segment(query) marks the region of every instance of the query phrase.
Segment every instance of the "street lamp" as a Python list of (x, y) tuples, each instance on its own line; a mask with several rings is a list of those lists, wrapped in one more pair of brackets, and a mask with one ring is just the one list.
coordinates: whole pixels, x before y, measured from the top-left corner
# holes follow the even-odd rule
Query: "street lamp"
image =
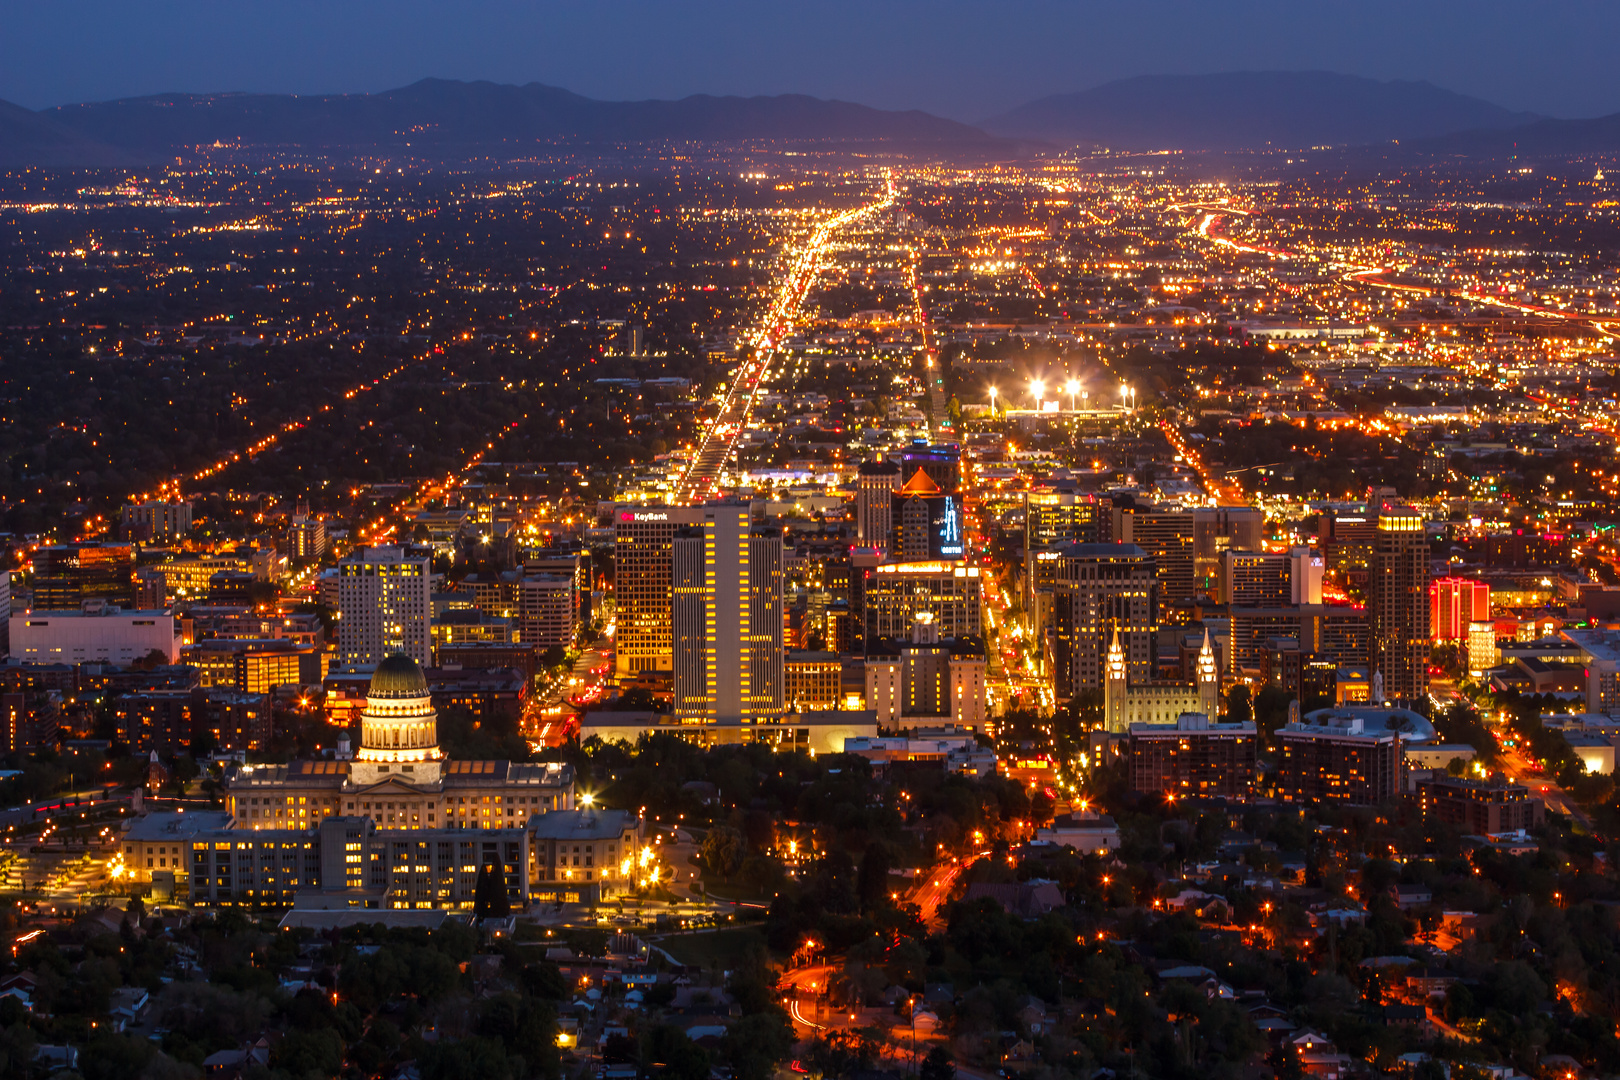
[(990, 409), (993, 418), (996, 411), (996, 402), (998, 394), (998, 389), (993, 385), (989, 387)]

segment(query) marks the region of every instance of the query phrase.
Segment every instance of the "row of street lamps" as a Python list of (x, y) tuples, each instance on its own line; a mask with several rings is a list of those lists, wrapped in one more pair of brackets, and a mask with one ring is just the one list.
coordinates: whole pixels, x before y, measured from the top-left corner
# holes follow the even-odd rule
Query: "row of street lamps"
[[(1069, 379), (1064, 388), (1070, 399), (1071, 412), (1075, 410), (1075, 401), (1077, 394), (1083, 409), (1089, 400), (1089, 391), (1083, 389), (1079, 380)], [(1030, 381), (1030, 392), (1034, 402), (1034, 411), (1039, 412), (1046, 388), (1044, 379), (1035, 378)], [(1134, 412), (1136, 405), (1137, 389), (1123, 383), (1120, 388), (1122, 407)], [(999, 394), (998, 388), (992, 385), (988, 390), (992, 414)]]

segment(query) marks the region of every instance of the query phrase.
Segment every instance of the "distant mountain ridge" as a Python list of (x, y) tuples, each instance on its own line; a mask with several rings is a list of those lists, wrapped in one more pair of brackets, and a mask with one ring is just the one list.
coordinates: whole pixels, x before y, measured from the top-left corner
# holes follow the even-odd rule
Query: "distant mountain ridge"
[(882, 144), (953, 155), (1016, 157), (1019, 142), (1132, 150), (1232, 151), (1327, 146), (1373, 149), (1399, 140), (1401, 152), (1476, 157), (1620, 154), (1620, 114), (1589, 120), (1556, 120), (1514, 111), (1422, 82), (1386, 82), (1326, 72), (1272, 71), (1189, 76), (1144, 76), (1032, 101), (975, 126), (916, 111), (891, 111), (802, 95), (746, 97), (696, 95), (677, 100), (601, 101), (537, 82), (521, 86), (428, 78), (397, 90), (352, 95), (167, 94), (57, 107), (35, 112), (0, 100), (0, 167), (126, 167), (165, 161), (184, 148), (220, 142), (266, 148), (295, 147), (333, 151), (405, 148), (424, 158), (517, 157), (567, 144), (761, 140), (779, 142)]
[(1113, 81), (1085, 91), (1042, 98), (986, 120), (981, 126), (995, 135), (1115, 149), (1208, 151), (1376, 144), (1397, 140), (1432, 138), (1466, 130), (1510, 128), (1543, 119), (1535, 114), (1513, 112), (1494, 104), (1418, 81), (1382, 81), (1329, 72), (1264, 71), (1182, 76), (1144, 76)]
[[(170, 94), (64, 106), (33, 113), (14, 106), (17, 145), (0, 162), (36, 147), (63, 142), (117, 150), (133, 156), (161, 157), (176, 148), (221, 142), (268, 146), (341, 147), (498, 148), (508, 151), (555, 141), (605, 142), (770, 140), (779, 141), (837, 141), (989, 146), (999, 142), (974, 127), (918, 111), (896, 112), (798, 94), (746, 98), (699, 95), (671, 101), (600, 101), (536, 82), (524, 86), (425, 79), (406, 87), (374, 94), (300, 96), (267, 94)], [(10, 115), (0, 109), (0, 124)]]

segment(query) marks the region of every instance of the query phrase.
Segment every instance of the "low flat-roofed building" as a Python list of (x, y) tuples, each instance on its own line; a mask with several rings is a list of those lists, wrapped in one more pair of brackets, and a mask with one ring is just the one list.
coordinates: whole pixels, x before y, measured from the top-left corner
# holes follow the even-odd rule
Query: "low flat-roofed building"
[(1116, 823), (1111, 817), (1090, 812), (1083, 811), (1056, 814), (1050, 825), (1037, 829), (1033, 843), (1038, 844), (1050, 844), (1059, 847), (1072, 847), (1079, 853), (1106, 854), (1119, 848), (1121, 840), (1120, 832)]
[(131, 610), (97, 601), (86, 601), (80, 610), (22, 611), (10, 615), (10, 648), (13, 659), (31, 663), (97, 663), (126, 665), (141, 661), (154, 652), (161, 654), (167, 664), (177, 661), (183, 640), (171, 610)]
[(1540, 825), (1544, 817), (1544, 804), (1541, 799), (1532, 797), (1527, 786), (1497, 781), (1482, 781), (1446, 776), (1435, 776), (1417, 783), (1417, 797), (1424, 819), (1461, 827), (1470, 833), (1487, 835), (1531, 829)]
[(1466, 744), (1426, 744), (1403, 746), (1403, 757), (1407, 766), (1412, 768), (1445, 770), (1453, 760), (1461, 759), (1465, 765), (1475, 761), (1477, 754), (1475, 748)]
[(465, 708), (478, 724), (499, 717), (515, 722), (521, 717), (529, 687), (529, 680), (517, 669), (470, 669), (450, 666), (423, 670), (435, 709)]
[(465, 925), (470, 918), (470, 914), (439, 909), (429, 910), (382, 910), (380, 897), (362, 897), (358, 908), (317, 906), (305, 907), (296, 905), (283, 916), (277, 927), (282, 930), (307, 929), (319, 932), (344, 929), (355, 926), (381, 925), (389, 929), (414, 929), (437, 930), (448, 924)]
[(190, 864), (191, 842), (196, 836), (228, 828), (231, 816), (225, 812), (198, 811), (194, 812), (154, 812), (135, 820), (119, 839), (119, 849), (125, 868), (126, 880), (142, 883), (152, 881), (154, 873), (172, 874), (177, 886), (183, 886), (187, 880)]
[(1507, 678), (1511, 681), (1520, 681), (1525, 684), (1526, 692), (1538, 694), (1547, 693), (1573, 693), (1584, 692), (1586, 688), (1587, 670), (1582, 664), (1534, 657), (1516, 657), (1507, 671)]
[(529, 828), (380, 830), (369, 817), (334, 817), (323, 820), (318, 829), (259, 830), (226, 828), (196, 834), (190, 842), (189, 898), (192, 906), (285, 907), (304, 899), (306, 906), (320, 897), (355, 900), (358, 908), (369, 897), (388, 909), (472, 909), (479, 875), (496, 875), (505, 884), (508, 900), (515, 908), (528, 906), (530, 877), (530, 835)]
[(541, 902), (595, 902), (631, 890), (648, 871), (641, 863), (641, 820), (627, 810), (588, 807), (543, 815), (532, 820), (529, 827), (533, 837), (533, 861), (537, 898)]
[(645, 734), (667, 734), (705, 746), (761, 742), (785, 751), (804, 750), (813, 753), (841, 753), (848, 738), (878, 736), (877, 714), (871, 710), (845, 710), (792, 713), (755, 723), (737, 720), (684, 722), (672, 715), (647, 711), (620, 711), (596, 710), (584, 713), (580, 719), (580, 741), (595, 735), (606, 741), (620, 741), (633, 745)]
[(875, 772), (881, 774), (892, 764), (921, 762), (952, 772), (978, 777), (992, 775), (996, 772), (996, 756), (993, 749), (982, 746), (970, 730), (942, 737), (924, 736), (919, 733), (873, 738), (861, 737), (844, 740), (843, 752), (862, 757), (873, 763)]
[(1608, 775), (1615, 773), (1616, 757), (1616, 747), (1613, 736), (1587, 731), (1565, 733), (1564, 737), (1571, 749), (1590, 773)]
[(1586, 672), (1586, 712), (1620, 716), (1620, 630), (1593, 628), (1561, 631), (1560, 637), (1581, 651), (1581, 662)]

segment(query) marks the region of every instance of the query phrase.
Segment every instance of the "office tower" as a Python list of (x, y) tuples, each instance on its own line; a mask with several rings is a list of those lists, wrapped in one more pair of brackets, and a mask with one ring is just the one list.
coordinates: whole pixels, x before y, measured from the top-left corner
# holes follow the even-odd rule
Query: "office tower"
[(182, 538), (189, 532), (192, 522), (192, 503), (175, 499), (174, 501), (153, 501), (123, 505), (120, 512), (121, 536), (133, 541), (168, 542)]
[(339, 562), (339, 662), (346, 665), (377, 665), (387, 656), (400, 652), (424, 666), (430, 663), (431, 559), (426, 549), (391, 547), (362, 548)]
[(1355, 805), (1375, 806), (1398, 796), (1401, 761), (1401, 741), (1394, 732), (1382, 729), (1367, 731), (1362, 716), (1329, 717), (1319, 724), (1292, 722), (1277, 730), (1279, 753), (1276, 776), (1278, 798), (1293, 802), (1339, 801)]
[(1409, 508), (1386, 506), (1379, 511), (1368, 607), (1372, 633), (1372, 669), (1381, 676), (1385, 697), (1410, 702), (1428, 693), (1427, 663), (1430, 655), (1428, 586), (1429, 550), (1422, 514)]
[(981, 633), (982, 584), (979, 569), (959, 560), (934, 561), (881, 563), (870, 570), (866, 578), (863, 599), (864, 639), (869, 649), (878, 638), (904, 640), (910, 637), (918, 613), (930, 613), (941, 638), (977, 636)]
[(1485, 582), (1463, 578), (1448, 577), (1432, 580), (1429, 585), (1430, 627), (1434, 641), (1461, 641), (1467, 638), (1470, 623), (1487, 620), (1490, 616), (1489, 587)]
[(0, 569), (0, 660), (4, 659), (10, 655), (10, 615), (11, 611), (10, 570)]
[(779, 531), (753, 529), (748, 506), (722, 505), (698, 508), (702, 520), (673, 537), (671, 613), (675, 710), (678, 716), (723, 721), (779, 716), (784, 708), (784, 659), (782, 599), (783, 573), (782, 541)]
[(1267, 640), (1273, 638), (1292, 638), (1305, 654), (1332, 661), (1338, 666), (1364, 666), (1370, 662), (1370, 632), (1366, 612), (1350, 606), (1314, 605), (1288, 605), (1261, 608), (1231, 607), (1228, 658), (1232, 670), (1260, 667)]
[(1194, 514), (1179, 506), (1156, 507), (1133, 503), (1126, 505), (1116, 505), (1113, 514), (1113, 536), (1117, 544), (1138, 546), (1152, 561), (1158, 585), (1154, 618), (1158, 623), (1179, 621), (1185, 604), (1191, 601), (1197, 592), (1194, 577)]
[(1119, 669), (1126, 680), (1146, 684), (1154, 672), (1158, 582), (1152, 557), (1135, 544), (1060, 544), (1053, 574), (1053, 650), (1057, 696), (1066, 700), (1084, 691), (1104, 689), (1104, 666), (1113, 640), (1119, 639)]
[(1347, 580), (1366, 580), (1372, 564), (1377, 515), (1375, 507), (1364, 510), (1338, 510), (1329, 508), (1320, 513), (1316, 520), (1320, 546), (1326, 567), (1344, 575)]
[(1050, 560), (1052, 545), (1068, 542), (1090, 543), (1105, 542), (1111, 528), (1112, 503), (1098, 500), (1094, 494), (1068, 491), (1040, 490), (1024, 494), (1024, 529), (1025, 609), (1029, 625), (1038, 640), (1043, 639), (1044, 630), (1049, 624), (1051, 599)]
[(787, 708), (795, 712), (838, 710), (842, 697), (842, 663), (836, 652), (800, 650), (786, 652), (784, 670), (784, 698)]
[(1069, 491), (1037, 490), (1024, 493), (1025, 551), (1042, 549), (1054, 543), (1069, 541), (1091, 543), (1102, 541), (1099, 529), (1099, 516), (1106, 516), (1112, 509), (1111, 503), (1099, 503), (1094, 494)]
[(956, 496), (944, 492), (931, 476), (919, 468), (891, 498), (891, 533), (888, 551), (890, 557), (899, 561), (917, 561), (945, 558), (961, 558), (964, 552), (960, 508)]
[(1262, 548), (1264, 513), (1256, 507), (1196, 507), (1191, 509), (1193, 521), (1193, 546), (1195, 590), (1200, 593), (1206, 593), (1214, 583), (1219, 572), (1222, 555), (1227, 551), (1259, 552)]
[(892, 498), (900, 486), (900, 467), (890, 461), (871, 461), (860, 464), (857, 474), (856, 506), (858, 546), (887, 550), (892, 529)]
[(34, 610), (77, 610), (86, 601), (98, 600), (128, 608), (134, 606), (134, 554), (131, 545), (123, 543), (82, 543), (42, 547), (34, 554), (33, 605)]
[(918, 613), (909, 640), (883, 639), (864, 662), (866, 708), (875, 712), (880, 726), (909, 728), (947, 723), (979, 731), (988, 721), (985, 647), (978, 637), (942, 638), (929, 612)]
[(956, 496), (960, 489), (960, 449), (956, 444), (932, 445), (917, 440), (901, 453), (900, 469), (903, 475), (912, 477), (919, 469), (929, 477), (943, 494)]
[(670, 671), (672, 666), (671, 623), (672, 542), (678, 529), (703, 522), (703, 509), (690, 507), (619, 507), (615, 509), (614, 594), (616, 603), (615, 674), (621, 679), (646, 671)]
[(1298, 640), (1290, 637), (1268, 637), (1265, 642), (1264, 650), (1261, 656), (1261, 680), (1267, 686), (1277, 688), (1297, 697), (1303, 692), (1306, 654), (1302, 652)]

